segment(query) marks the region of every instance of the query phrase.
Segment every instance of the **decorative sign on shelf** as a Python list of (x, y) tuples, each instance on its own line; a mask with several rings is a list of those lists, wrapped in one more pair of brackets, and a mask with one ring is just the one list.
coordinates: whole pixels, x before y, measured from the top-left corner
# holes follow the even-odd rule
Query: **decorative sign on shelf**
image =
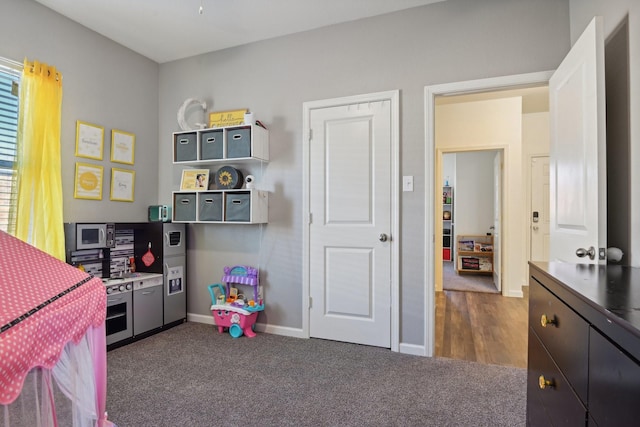
[(221, 127), (228, 126), (239, 125), (244, 123), (244, 115), (249, 109), (240, 109), (238, 110), (234, 110), (215, 112), (211, 112), (209, 115), (209, 127), (213, 128), (216, 127)]

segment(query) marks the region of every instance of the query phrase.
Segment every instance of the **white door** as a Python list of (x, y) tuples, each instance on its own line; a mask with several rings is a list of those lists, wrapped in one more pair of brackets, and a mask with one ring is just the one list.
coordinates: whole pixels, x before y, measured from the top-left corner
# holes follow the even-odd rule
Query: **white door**
[[(551, 78), (549, 84), (550, 110), (550, 194), (550, 260), (561, 260), (569, 262), (606, 263), (606, 191), (604, 47), (602, 17), (596, 17), (591, 22)], [(586, 254), (585, 256), (578, 257), (577, 253)]]
[(531, 211), (529, 215), (530, 233), (530, 260), (535, 261), (549, 261), (549, 203), (550, 199), (549, 184), (550, 179), (549, 168), (549, 156), (540, 156), (531, 158), (530, 172), (531, 170)]
[(494, 284), (499, 292), (501, 292), (501, 247), (500, 243), (501, 235), (502, 192), (502, 179), (503, 175), (502, 170), (503, 166), (502, 161), (502, 151), (498, 151), (494, 158), (494, 208), (493, 206), (494, 218), (493, 230), (494, 238), (493, 249), (494, 253), (493, 280)]
[(391, 247), (394, 243), (391, 234), (391, 101), (385, 100), (380, 102), (362, 103), (311, 110), (310, 121), (311, 136), (309, 151), (309, 189), (310, 224), (309, 228), (310, 336), (328, 339), (390, 348), (391, 320)]

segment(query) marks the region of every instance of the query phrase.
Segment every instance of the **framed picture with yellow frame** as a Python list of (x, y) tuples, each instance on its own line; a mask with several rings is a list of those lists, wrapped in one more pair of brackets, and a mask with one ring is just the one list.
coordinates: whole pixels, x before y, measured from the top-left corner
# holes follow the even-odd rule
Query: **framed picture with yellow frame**
[(74, 198), (80, 199), (101, 200), (102, 198), (103, 168), (102, 166), (86, 163), (76, 162), (75, 175)]
[(119, 201), (134, 202), (135, 170), (130, 170), (117, 168), (111, 168), (111, 187), (110, 200), (115, 201)]
[(135, 138), (135, 134), (115, 129), (112, 130), (111, 147), (111, 161), (113, 162), (134, 165)]
[(76, 150), (75, 154), (77, 157), (81, 157), (99, 160), (103, 159), (104, 127), (77, 120), (76, 125)]

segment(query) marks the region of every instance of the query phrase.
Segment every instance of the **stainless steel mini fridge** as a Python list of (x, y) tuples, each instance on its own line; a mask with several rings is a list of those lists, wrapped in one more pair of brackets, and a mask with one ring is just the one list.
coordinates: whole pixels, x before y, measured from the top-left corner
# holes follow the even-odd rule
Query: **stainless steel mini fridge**
[(186, 224), (181, 224), (154, 222), (140, 224), (131, 225), (135, 230), (135, 256), (137, 270), (147, 272), (164, 274), (163, 290), (163, 325), (180, 323), (186, 320), (187, 283), (186, 260)]

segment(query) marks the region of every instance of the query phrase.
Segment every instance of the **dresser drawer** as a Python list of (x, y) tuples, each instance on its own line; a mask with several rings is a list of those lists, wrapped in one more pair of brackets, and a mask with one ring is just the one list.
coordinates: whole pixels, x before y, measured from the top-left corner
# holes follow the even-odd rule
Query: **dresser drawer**
[(636, 360), (630, 357), (598, 332), (592, 328), (590, 338), (590, 348), (589, 355), (590, 359), (589, 374), (589, 407), (590, 415), (599, 427), (637, 425), (640, 421), (640, 366)]
[(554, 422), (544, 425), (565, 426), (585, 426), (587, 414), (585, 407), (569, 385), (566, 378), (562, 374), (553, 360), (531, 328), (529, 334), (528, 357), (527, 390), (528, 395), (527, 416), (528, 422), (533, 426), (548, 418)]
[(533, 329), (550, 355), (583, 402), (587, 403), (588, 372), (589, 324), (537, 281), (531, 278), (530, 286), (529, 326)]

